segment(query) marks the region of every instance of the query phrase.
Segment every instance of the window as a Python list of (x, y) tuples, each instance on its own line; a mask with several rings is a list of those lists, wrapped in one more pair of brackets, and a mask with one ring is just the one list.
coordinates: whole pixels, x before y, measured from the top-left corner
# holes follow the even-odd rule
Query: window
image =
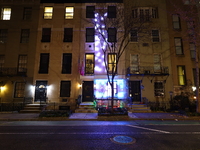
[(44, 7), (44, 19), (52, 19), (53, 15), (53, 7), (49, 6), (48, 7)]
[[(5, 59), (5, 55), (0, 55), (0, 70), (4, 68)], [(1, 70), (0, 72), (1, 74)]]
[(27, 72), (27, 55), (19, 55), (18, 62), (18, 73), (22, 73)]
[(138, 31), (136, 30), (131, 30), (130, 35), (130, 41), (133, 42), (138, 42)]
[(177, 66), (178, 80), (179, 85), (186, 85), (186, 79), (185, 66)]
[(139, 71), (139, 58), (138, 54), (131, 54), (130, 57), (130, 73), (133, 73), (134, 74)]
[(21, 38), (20, 43), (28, 43), (29, 42), (29, 38), (30, 30), (28, 29), (22, 29), (21, 32)]
[(141, 21), (151, 21), (151, 18), (158, 18), (158, 10), (157, 8), (147, 7), (138, 7), (140, 8), (136, 8), (132, 10), (132, 14), (133, 18), (140, 18)]
[(109, 54), (108, 55), (108, 72), (112, 74), (112, 73), (116, 73), (117, 72), (116, 63), (116, 58), (117, 58), (115, 53), (111, 53)]
[(65, 10), (65, 19), (73, 19), (74, 13), (74, 7), (66, 7)]
[(41, 42), (50, 42), (51, 40), (51, 28), (43, 28), (42, 31), (42, 38)]
[(160, 40), (159, 34), (159, 30), (152, 30), (152, 42), (159, 42)]
[[(197, 83), (197, 82), (196, 78), (197, 80), (196, 68), (193, 68), (193, 77), (195, 87)], [(199, 77), (199, 82), (200, 80), (200, 75)], [(200, 68), (199, 71), (200, 73)]]
[(108, 6), (108, 13), (107, 17), (110, 18), (116, 18), (116, 6)]
[(162, 69), (161, 71), (161, 55), (159, 54), (154, 54), (154, 73), (161, 73)]
[(61, 81), (60, 88), (60, 97), (70, 97), (71, 87), (71, 81)]
[(187, 27), (189, 36), (194, 36), (195, 32), (195, 26), (194, 21), (188, 21), (187, 23)]
[(172, 16), (173, 24), (173, 28), (176, 29), (181, 29), (180, 22), (180, 16), (177, 14), (173, 14)]
[(11, 16), (11, 8), (2, 8), (1, 13), (1, 20), (10, 20)]
[(6, 29), (0, 29), (0, 43), (6, 43), (7, 41), (7, 36), (8, 30)]
[(63, 54), (62, 67), (62, 74), (71, 74), (72, 62), (72, 54), (70, 53), (65, 53)]
[(85, 57), (85, 74), (94, 74), (94, 54), (86, 54)]
[(116, 38), (117, 31), (116, 28), (108, 28), (108, 42), (116, 42), (117, 41)]
[(164, 83), (160, 81), (156, 81), (155, 83), (154, 81), (154, 96), (164, 96)]
[(25, 82), (16, 82), (15, 87), (14, 97), (17, 98), (23, 98), (24, 96), (25, 86)]
[(32, 8), (30, 7), (25, 7), (24, 9), (23, 16), (23, 20), (30, 20), (32, 16)]
[(73, 28), (64, 28), (64, 38), (63, 42), (72, 42), (73, 40)]
[[(106, 86), (107, 90), (107, 96), (111, 98), (112, 94), (112, 90), (111, 86), (109, 82), (107, 82), (107, 88)], [(117, 93), (118, 95), (117, 91), (118, 93), (117, 88), (117, 82), (115, 81), (114, 80), (113, 85), (114, 97), (116, 97), (118, 96)]]
[(94, 16), (95, 12), (95, 6), (86, 6), (86, 18), (94, 18), (95, 14)]
[(193, 43), (191, 43), (189, 44), (190, 48), (190, 53), (191, 59), (195, 59), (195, 44)]
[(178, 37), (176, 38), (174, 38), (175, 44), (175, 48), (177, 56), (178, 55), (183, 55), (183, 51), (182, 38)]
[(86, 28), (86, 42), (94, 42), (94, 36), (95, 32), (94, 28)]
[(42, 74), (48, 74), (49, 62), (49, 53), (42, 53), (40, 54), (40, 58), (39, 73)]

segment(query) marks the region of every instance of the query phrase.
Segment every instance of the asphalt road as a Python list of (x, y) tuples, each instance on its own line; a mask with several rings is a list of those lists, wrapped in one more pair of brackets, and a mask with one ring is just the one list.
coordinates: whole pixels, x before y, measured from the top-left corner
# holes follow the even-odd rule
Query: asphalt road
[(174, 121), (148, 121), (143, 121), (75, 121), (16, 121), (0, 122), (0, 150), (200, 150), (200, 128), (199, 121), (188, 121), (184, 122)]

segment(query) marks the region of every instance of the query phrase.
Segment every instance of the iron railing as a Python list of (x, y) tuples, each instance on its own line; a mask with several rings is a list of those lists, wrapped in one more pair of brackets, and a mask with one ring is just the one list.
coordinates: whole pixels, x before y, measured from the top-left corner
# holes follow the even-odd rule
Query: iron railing
[(21, 69), (17, 68), (0, 68), (0, 76), (26, 76), (27, 74), (27, 69), (25, 68), (19, 68)]

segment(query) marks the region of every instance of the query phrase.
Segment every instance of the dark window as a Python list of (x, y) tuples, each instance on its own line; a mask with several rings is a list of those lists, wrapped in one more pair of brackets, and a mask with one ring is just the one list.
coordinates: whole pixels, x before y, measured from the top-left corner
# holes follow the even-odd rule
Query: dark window
[(94, 42), (94, 35), (95, 31), (94, 28), (86, 28), (86, 42)]
[(30, 20), (32, 15), (32, 8), (30, 7), (25, 7), (24, 9), (23, 16), (23, 20)]
[(23, 73), (27, 71), (27, 55), (19, 55), (18, 62), (18, 73)]
[(72, 54), (70, 53), (65, 53), (63, 54), (62, 69), (62, 74), (71, 74), (71, 70), (72, 60)]
[(154, 81), (154, 95), (157, 96), (164, 96), (164, 83), (160, 81), (156, 81), (155, 83)]
[(42, 38), (41, 42), (50, 42), (51, 40), (51, 28), (43, 28), (42, 31)]
[(0, 43), (6, 43), (7, 42), (7, 38), (8, 30), (6, 29), (0, 29)]
[(64, 28), (64, 40), (62, 41), (67, 42), (72, 42), (73, 38), (73, 28)]
[(108, 28), (108, 42), (116, 42), (117, 40), (116, 39), (116, 35), (117, 33), (116, 28)]
[(94, 54), (86, 54), (85, 57), (85, 74), (94, 74)]
[(173, 14), (172, 16), (173, 24), (173, 28), (176, 29), (181, 29), (180, 22), (180, 16), (177, 14)]
[(61, 81), (60, 90), (60, 97), (70, 97), (71, 85), (71, 81)]
[(20, 43), (28, 43), (29, 42), (29, 38), (30, 30), (28, 29), (22, 29), (21, 32), (21, 38)]
[(195, 55), (196, 49), (196, 47), (194, 43), (189, 43), (190, 49), (190, 53), (191, 59), (195, 59), (196, 53)]
[(17, 98), (23, 98), (24, 96), (25, 86), (25, 82), (16, 82), (15, 87), (14, 97)]
[(136, 30), (131, 30), (130, 35), (130, 41), (133, 42), (138, 42), (138, 31)]
[(182, 38), (178, 37), (176, 38), (174, 38), (175, 46), (176, 54), (179, 55), (183, 55), (184, 53), (183, 54), (183, 49)]
[(49, 63), (49, 53), (41, 53), (40, 56), (40, 60), (39, 73), (43, 74), (47, 74), (48, 73)]
[(160, 40), (159, 34), (159, 30), (152, 30), (152, 42), (159, 42)]
[(94, 18), (95, 14), (94, 16), (95, 10), (95, 6), (86, 6), (86, 18)]
[(108, 6), (108, 18), (116, 18), (116, 6)]

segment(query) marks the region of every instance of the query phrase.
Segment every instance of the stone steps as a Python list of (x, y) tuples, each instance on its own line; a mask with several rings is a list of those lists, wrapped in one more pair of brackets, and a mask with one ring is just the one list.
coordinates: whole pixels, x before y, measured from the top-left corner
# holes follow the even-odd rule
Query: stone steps
[(80, 104), (78, 109), (75, 110), (75, 113), (96, 113), (99, 111), (95, 110), (94, 105), (94, 103), (92, 102), (84, 102)]
[(21, 109), (20, 112), (21, 113), (40, 113), (41, 111), (41, 109), (44, 105), (39, 106), (41, 105), (39, 104), (27, 104), (22, 111)]
[(130, 108), (129, 112), (151, 112), (150, 106), (149, 108), (146, 104), (132, 104), (131, 109)]

